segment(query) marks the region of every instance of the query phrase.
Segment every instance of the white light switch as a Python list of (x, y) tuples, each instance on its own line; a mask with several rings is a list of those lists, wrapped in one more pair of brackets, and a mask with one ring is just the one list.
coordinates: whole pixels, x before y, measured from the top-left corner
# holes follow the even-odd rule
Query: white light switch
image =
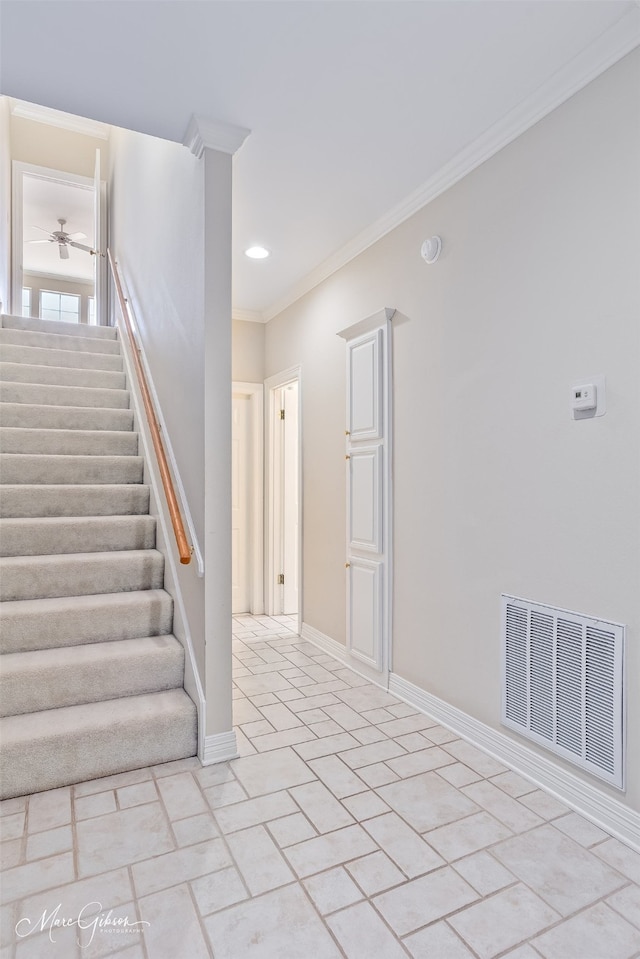
[(581, 411), (593, 410), (597, 408), (597, 388), (595, 384), (591, 383), (577, 385), (572, 388), (571, 401), (572, 410)]

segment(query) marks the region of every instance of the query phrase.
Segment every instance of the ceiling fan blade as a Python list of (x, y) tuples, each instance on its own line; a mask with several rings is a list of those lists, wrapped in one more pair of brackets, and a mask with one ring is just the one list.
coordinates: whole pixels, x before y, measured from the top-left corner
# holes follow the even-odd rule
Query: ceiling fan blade
[(47, 234), (48, 236), (52, 235), (51, 231), (49, 231), (45, 229), (35, 225), (32, 225), (31, 229), (36, 229)]
[(45, 239), (33, 240), (25, 241), (25, 243), (32, 244), (41, 244), (54, 242), (53, 239), (49, 238), (51, 239)]
[(69, 252), (65, 244), (59, 244), (59, 254), (61, 259), (69, 259)]
[(68, 241), (68, 245), (79, 249), (89, 253), (94, 253), (95, 251), (91, 247), (78, 243), (74, 241)]
[(82, 232), (75, 232), (77, 233), (67, 234), (68, 239), (75, 241), (87, 238), (87, 235)]

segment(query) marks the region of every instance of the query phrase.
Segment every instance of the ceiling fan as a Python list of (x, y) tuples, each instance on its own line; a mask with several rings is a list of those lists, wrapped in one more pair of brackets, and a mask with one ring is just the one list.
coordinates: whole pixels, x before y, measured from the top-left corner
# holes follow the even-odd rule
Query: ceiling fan
[(90, 247), (76, 241), (86, 238), (86, 234), (79, 232), (70, 234), (64, 231), (64, 227), (67, 221), (63, 218), (59, 218), (57, 222), (59, 223), (61, 229), (51, 232), (37, 226), (33, 227), (48, 234), (48, 239), (26, 241), (29, 243), (35, 244), (44, 243), (57, 243), (60, 259), (69, 259), (69, 247), (77, 248), (93, 255), (97, 252)]

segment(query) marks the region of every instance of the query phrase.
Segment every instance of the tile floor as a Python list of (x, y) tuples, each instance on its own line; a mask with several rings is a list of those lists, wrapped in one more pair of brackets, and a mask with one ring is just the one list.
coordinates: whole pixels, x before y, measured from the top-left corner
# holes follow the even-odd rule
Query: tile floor
[(293, 620), (239, 617), (234, 620), (235, 711), (241, 759), (203, 769), (196, 759), (157, 766), (2, 803), (3, 897), (1, 959), (97, 959), (113, 955), (121, 959), (396, 959), (633, 959), (640, 956), (640, 855), (440, 725), (361, 678), (295, 634)]

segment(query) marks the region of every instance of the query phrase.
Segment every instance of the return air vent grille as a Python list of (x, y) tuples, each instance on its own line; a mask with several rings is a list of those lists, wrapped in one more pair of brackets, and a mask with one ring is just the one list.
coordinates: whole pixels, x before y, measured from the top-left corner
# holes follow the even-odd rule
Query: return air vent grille
[(624, 626), (603, 622), (585, 616), (503, 595), (503, 688), (502, 721), (508, 726), (619, 788), (623, 788), (624, 706), (623, 686)]

